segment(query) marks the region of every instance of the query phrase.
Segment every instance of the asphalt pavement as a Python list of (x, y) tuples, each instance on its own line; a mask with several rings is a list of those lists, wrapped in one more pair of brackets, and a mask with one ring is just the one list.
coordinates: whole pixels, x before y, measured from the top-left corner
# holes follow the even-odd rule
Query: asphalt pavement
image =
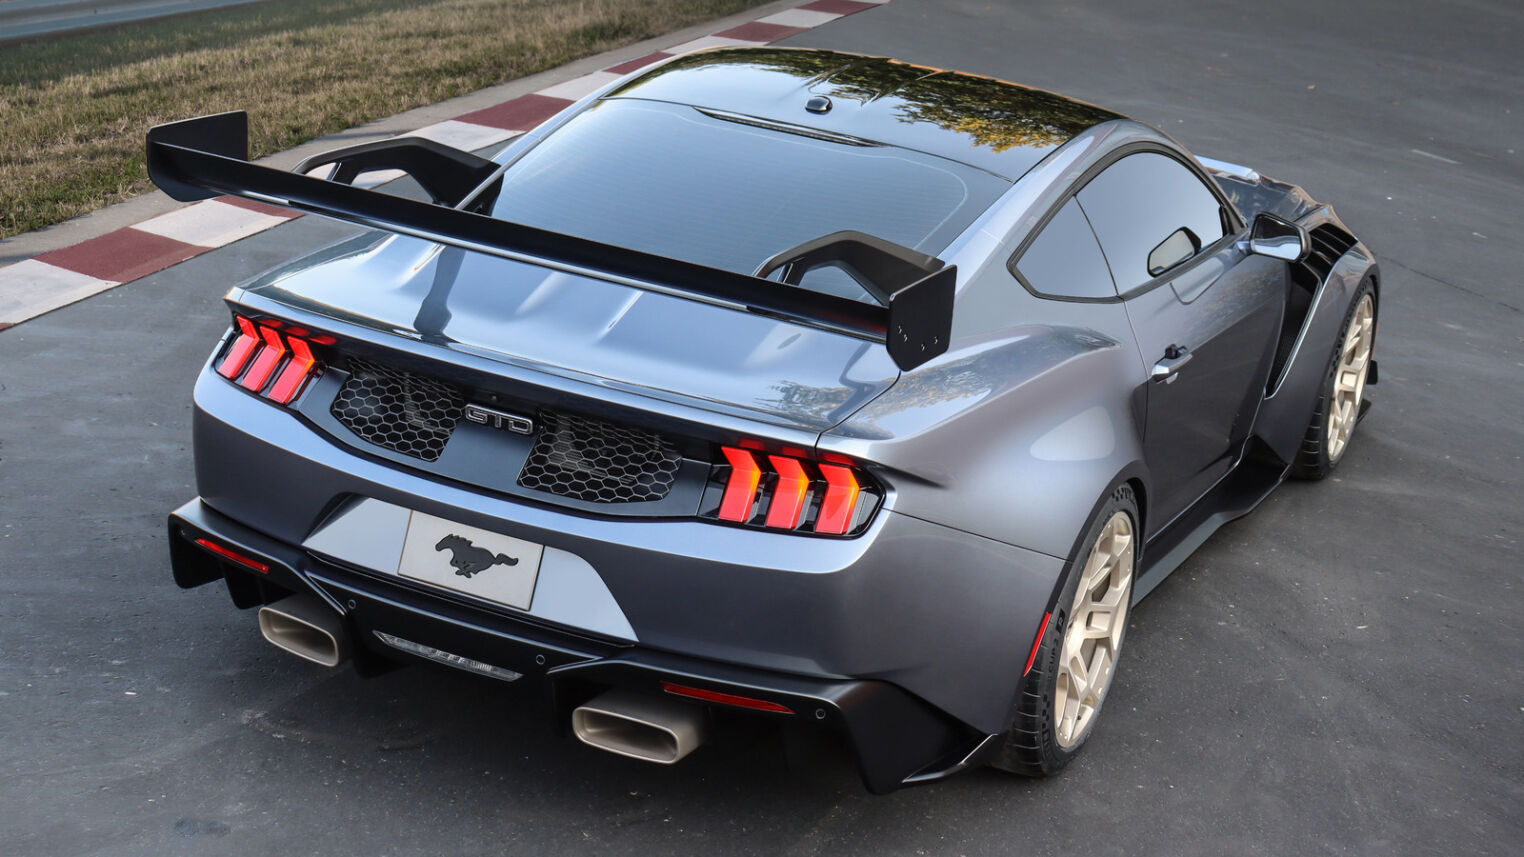
[(182, 592), (169, 580), (163, 516), (194, 493), (188, 420), (191, 382), (228, 319), (219, 298), (228, 285), (347, 231), (308, 216), (0, 333), (0, 855), (356, 854), (1065, 855), (1508, 855), (1524, 853), (1524, 688), (1519, 491), (1524, 481), (1524, 301), (1518, 213), (1524, 206), (1524, 70), (1517, 58), (1524, 14), (1512, 3), (1286, 2), (1260, 6), (1195, 2), (1018, 4), (901, 0), (821, 27), (786, 43), (885, 54), (1055, 89), (1158, 125), (1200, 154), (1236, 161), (1299, 184), (1336, 207), (1384, 269), (1375, 405), (1333, 480), (1284, 486), (1253, 515), (1223, 529), (1134, 612), (1117, 684), (1086, 753), (1058, 779), (1031, 782), (985, 770), (881, 798), (864, 794), (846, 758), (829, 746), (783, 741), (767, 730), (737, 730), (670, 769), (592, 751), (548, 728), (536, 696), (440, 670), (407, 669), (369, 680), (303, 663), (268, 646), (217, 586)]
[(244, 4), (255, 0), (0, 0), (0, 41), (92, 28), (112, 26), (130, 22)]

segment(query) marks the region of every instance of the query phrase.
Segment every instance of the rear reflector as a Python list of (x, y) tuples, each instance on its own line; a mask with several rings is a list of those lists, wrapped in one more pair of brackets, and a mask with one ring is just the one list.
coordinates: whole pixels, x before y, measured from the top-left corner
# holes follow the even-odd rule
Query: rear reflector
[(815, 528), (818, 533), (843, 534), (850, 528), (856, 508), (860, 492), (860, 486), (851, 469), (842, 465), (820, 464), (820, 469), (827, 482), (826, 489)]
[(235, 563), (262, 573), (268, 573), (269, 569), (268, 565), (236, 552), (231, 549), (218, 544), (206, 538), (197, 538), (193, 542), (201, 547)]
[(761, 469), (749, 451), (731, 447), (722, 447), (723, 452), (732, 469), (725, 489), (718, 516), (721, 520), (743, 522), (749, 519), (761, 476)]
[(779, 713), (794, 714), (793, 710), (780, 704), (766, 700), (715, 691), (681, 685), (662, 680), (661, 687), (668, 693), (711, 703), (720, 704), (754, 710)]
[(1046, 628), (1051, 618), (1051, 613), (1046, 613), (1036, 635), (1023, 672), (1023, 676), (1030, 672), (1042, 640)]

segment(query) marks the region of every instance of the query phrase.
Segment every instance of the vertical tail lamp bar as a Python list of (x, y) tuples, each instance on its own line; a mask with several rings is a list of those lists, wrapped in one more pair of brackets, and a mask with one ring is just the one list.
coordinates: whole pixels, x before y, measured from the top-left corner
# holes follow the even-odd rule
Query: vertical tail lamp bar
[(722, 520), (738, 522), (744, 522), (750, 518), (762, 472), (760, 467), (749, 451), (731, 447), (722, 447), (723, 452), (732, 469), (722, 499), (718, 517)]
[(274, 329), (262, 325), (257, 328), (265, 344), (258, 352), (249, 371), (239, 383), (245, 389), (256, 392), (262, 389), (286, 353), (287, 349), (280, 336)]
[(860, 487), (850, 467), (821, 463), (819, 467), (827, 482), (827, 486), (815, 526), (816, 533), (843, 534), (850, 528), (860, 493)]
[(268, 395), (270, 399), (280, 404), (287, 404), (293, 400), (303, 387), (316, 363), (316, 359), (306, 341), (293, 335), (288, 335), (287, 341), (291, 351), (291, 358), (276, 380)]
[(810, 481), (800, 461), (793, 458), (773, 455), (768, 459), (779, 478), (774, 490), (765, 523), (767, 527), (793, 529), (798, 525), (803, 514)]
[(236, 322), (240, 332), (216, 370), (220, 375), (230, 380), (236, 378), (260, 344), (260, 338), (252, 321), (242, 316), (236, 316)]

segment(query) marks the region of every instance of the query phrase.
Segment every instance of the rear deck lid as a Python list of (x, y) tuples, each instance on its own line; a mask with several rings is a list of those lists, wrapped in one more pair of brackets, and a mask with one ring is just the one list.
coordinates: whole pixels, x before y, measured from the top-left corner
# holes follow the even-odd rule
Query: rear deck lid
[(536, 266), (371, 231), (260, 278), (247, 287), (249, 292), (307, 312), (328, 316), (377, 331), (580, 380), (615, 385), (652, 398), (815, 432), (830, 428), (892, 384), (899, 372), (882, 346), (851, 337)]

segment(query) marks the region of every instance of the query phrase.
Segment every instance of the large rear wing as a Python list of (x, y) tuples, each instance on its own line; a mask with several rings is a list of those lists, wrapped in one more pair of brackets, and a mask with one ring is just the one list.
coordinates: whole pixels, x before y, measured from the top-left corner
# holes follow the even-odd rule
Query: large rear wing
[[(424, 139), (402, 138), (338, 150), (305, 160), (293, 173), (248, 163), (248, 116), (239, 110), (156, 126), (147, 132), (147, 167), (151, 180), (172, 197), (184, 202), (229, 194), (430, 241), (842, 333), (883, 344), (900, 369), (911, 370), (946, 351), (950, 335), (956, 268), (932, 257), (860, 232), (839, 232), (787, 249), (762, 264), (751, 276), (509, 222), (461, 208), (499, 169), (495, 163)], [(824, 265), (842, 268), (880, 302), (880, 306), (796, 287), (805, 272)], [(434, 201), (423, 202), (350, 185), (360, 172), (399, 169), (414, 177)], [(324, 164), (335, 165), (328, 179), (301, 174)], [(779, 281), (764, 278), (781, 270)]]

